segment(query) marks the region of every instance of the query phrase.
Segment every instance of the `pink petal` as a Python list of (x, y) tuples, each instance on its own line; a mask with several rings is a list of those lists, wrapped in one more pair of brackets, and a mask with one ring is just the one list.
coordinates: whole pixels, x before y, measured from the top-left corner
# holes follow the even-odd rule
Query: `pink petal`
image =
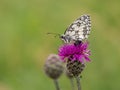
[(88, 56), (84, 56), (85, 60), (87, 61), (91, 61), (89, 57)]

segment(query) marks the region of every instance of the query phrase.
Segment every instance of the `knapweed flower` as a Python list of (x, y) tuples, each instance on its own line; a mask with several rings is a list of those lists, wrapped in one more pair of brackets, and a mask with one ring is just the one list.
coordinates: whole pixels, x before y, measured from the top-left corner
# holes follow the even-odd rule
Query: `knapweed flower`
[(91, 60), (89, 58), (90, 54), (90, 50), (88, 50), (88, 42), (83, 42), (85, 43), (82, 42), (78, 45), (70, 44), (66, 44), (60, 47), (58, 51), (58, 53), (59, 55), (64, 62), (65, 58), (67, 58), (71, 60), (77, 60), (81, 62), (82, 63), (84, 63), (84, 60), (89, 61)]

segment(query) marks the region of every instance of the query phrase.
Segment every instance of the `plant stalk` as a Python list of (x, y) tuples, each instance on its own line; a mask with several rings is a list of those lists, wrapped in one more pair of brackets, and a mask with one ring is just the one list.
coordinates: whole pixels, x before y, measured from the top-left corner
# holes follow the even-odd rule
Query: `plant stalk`
[(56, 90), (60, 90), (60, 88), (57, 80), (55, 78), (54, 82), (56, 89)]
[(71, 86), (72, 90), (76, 90), (74, 88), (74, 85), (73, 78), (70, 78)]
[(79, 76), (74, 77), (76, 78), (76, 82), (77, 84), (78, 90), (81, 90), (80, 78)]

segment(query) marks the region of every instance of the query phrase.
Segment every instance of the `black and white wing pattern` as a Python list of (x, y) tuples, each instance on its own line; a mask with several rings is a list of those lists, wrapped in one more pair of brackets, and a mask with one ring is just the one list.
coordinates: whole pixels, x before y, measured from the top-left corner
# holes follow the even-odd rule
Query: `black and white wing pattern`
[[(88, 38), (88, 36), (90, 33), (91, 27), (91, 23), (90, 16), (88, 15), (83, 15), (81, 16), (76, 20), (68, 27), (64, 33), (64, 38), (65, 40), (63, 41), (68, 41), (65, 43), (68, 43), (72, 41), (82, 41)], [(66, 40), (67, 39), (69, 40)]]

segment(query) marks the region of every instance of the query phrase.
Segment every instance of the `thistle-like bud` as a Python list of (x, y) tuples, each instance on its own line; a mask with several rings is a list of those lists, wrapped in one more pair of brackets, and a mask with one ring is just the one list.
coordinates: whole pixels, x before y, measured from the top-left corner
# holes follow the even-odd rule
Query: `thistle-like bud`
[(45, 73), (51, 78), (54, 79), (58, 79), (62, 73), (64, 68), (63, 67), (63, 63), (60, 59), (58, 55), (54, 54), (50, 54), (52, 55), (49, 55), (44, 66)]

